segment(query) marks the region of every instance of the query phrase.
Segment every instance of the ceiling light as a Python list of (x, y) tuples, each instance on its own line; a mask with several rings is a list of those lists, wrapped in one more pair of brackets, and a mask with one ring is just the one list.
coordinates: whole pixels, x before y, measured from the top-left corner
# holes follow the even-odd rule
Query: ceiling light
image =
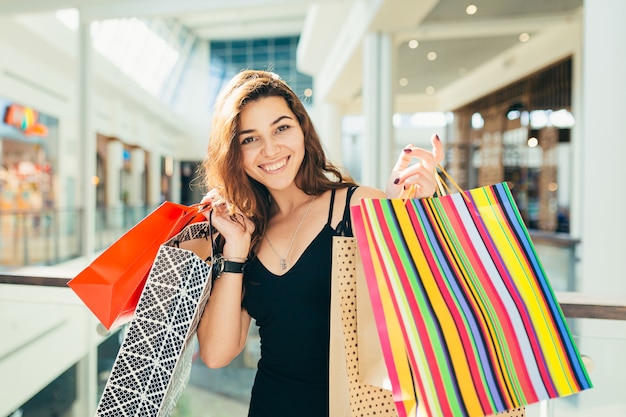
[(471, 125), (473, 129), (481, 129), (484, 125), (484, 119), (480, 113), (477, 112), (471, 115)]
[(543, 110), (534, 110), (530, 112), (530, 122), (531, 128), (536, 129), (540, 129), (544, 127), (548, 126), (549, 118), (547, 112)]
[(399, 81), (399, 85), (403, 87), (407, 86), (409, 82), (408, 83), (408, 79), (403, 77)]
[(445, 127), (448, 121), (445, 114), (441, 112), (419, 112), (412, 115), (410, 119), (410, 125), (416, 127)]
[(467, 15), (473, 15), (477, 13), (478, 9), (479, 8), (475, 5), (471, 4), (472, 5), (467, 6), (465, 11)]
[(411, 49), (415, 49), (419, 46), (419, 42), (418, 41), (413, 39), (408, 42), (408, 47)]
[(538, 140), (536, 137), (532, 137), (528, 139), (527, 144), (530, 148), (533, 148), (537, 146), (538, 144)]
[(433, 61), (437, 59), (437, 53), (432, 51), (427, 54), (427, 58), (429, 61)]
[(433, 95), (435, 92), (435, 88), (432, 86), (428, 86), (425, 90), (426, 94), (429, 95)]
[(516, 120), (520, 118), (521, 114), (522, 113), (518, 110), (510, 110), (507, 114), (506, 116), (508, 120)]
[(519, 38), (520, 42), (526, 42), (530, 39), (530, 35), (527, 33), (523, 33), (519, 35)]
[(313, 89), (307, 88), (304, 91), (304, 96), (309, 97), (311, 97), (313, 93), (312, 90)]
[(559, 128), (570, 128), (575, 125), (575, 120), (573, 114), (567, 110), (561, 109), (553, 112), (549, 115), (549, 119), (552, 125), (553, 126)]

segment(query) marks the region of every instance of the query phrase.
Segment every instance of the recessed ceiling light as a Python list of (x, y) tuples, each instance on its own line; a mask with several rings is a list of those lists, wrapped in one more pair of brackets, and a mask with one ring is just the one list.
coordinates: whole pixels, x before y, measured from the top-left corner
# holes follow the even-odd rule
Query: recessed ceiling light
[(471, 4), (472, 5), (467, 6), (465, 11), (467, 15), (473, 15), (477, 13), (478, 9), (479, 8), (475, 5)]
[(428, 86), (425, 90), (426, 94), (429, 95), (433, 95), (435, 92), (435, 88), (432, 86)]
[(408, 47), (411, 49), (415, 49), (419, 46), (419, 42), (418, 41), (413, 39), (408, 42)]
[(408, 79), (403, 77), (399, 81), (399, 85), (403, 87), (407, 86), (409, 82), (408, 83)]
[(520, 43), (521, 42), (526, 42), (530, 39), (530, 35), (527, 33), (521, 33), (519, 36)]
[(433, 61), (437, 59), (437, 53), (432, 51), (427, 54), (427, 58), (429, 61)]
[(312, 90), (313, 89), (307, 88), (304, 91), (304, 95), (307, 97), (311, 97), (313, 93)]

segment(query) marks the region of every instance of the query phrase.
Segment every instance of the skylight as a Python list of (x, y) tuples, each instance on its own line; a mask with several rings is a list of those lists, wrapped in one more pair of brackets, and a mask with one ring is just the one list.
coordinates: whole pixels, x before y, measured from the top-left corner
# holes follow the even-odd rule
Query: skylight
[[(143, 21), (136, 18), (127, 19), (112, 19), (92, 22), (91, 27), (92, 44), (95, 50), (107, 58), (124, 73), (154, 96), (159, 97), (165, 84), (180, 56), (180, 51), (156, 33)], [(74, 9), (57, 11), (56, 15), (69, 29), (76, 30), (78, 23), (78, 12)]]

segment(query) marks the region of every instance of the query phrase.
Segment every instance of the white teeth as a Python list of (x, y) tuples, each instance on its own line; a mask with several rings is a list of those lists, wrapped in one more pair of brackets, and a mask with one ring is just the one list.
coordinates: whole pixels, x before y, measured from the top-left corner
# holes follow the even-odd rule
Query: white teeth
[(285, 166), (286, 162), (286, 159), (283, 159), (283, 160), (277, 163), (272, 164), (268, 165), (263, 165), (262, 167), (265, 171), (269, 172), (272, 172), (278, 170), (284, 166)]

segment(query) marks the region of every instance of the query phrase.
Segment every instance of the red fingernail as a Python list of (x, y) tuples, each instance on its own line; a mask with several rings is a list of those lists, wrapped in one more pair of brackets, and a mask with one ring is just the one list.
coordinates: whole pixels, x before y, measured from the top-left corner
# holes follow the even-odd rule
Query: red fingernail
[(393, 181), (394, 184), (398, 184), (400, 180), (401, 179), (397, 178)]
[(412, 151), (412, 149), (410, 148), (406, 148), (402, 150), (406, 153), (411, 153)]

